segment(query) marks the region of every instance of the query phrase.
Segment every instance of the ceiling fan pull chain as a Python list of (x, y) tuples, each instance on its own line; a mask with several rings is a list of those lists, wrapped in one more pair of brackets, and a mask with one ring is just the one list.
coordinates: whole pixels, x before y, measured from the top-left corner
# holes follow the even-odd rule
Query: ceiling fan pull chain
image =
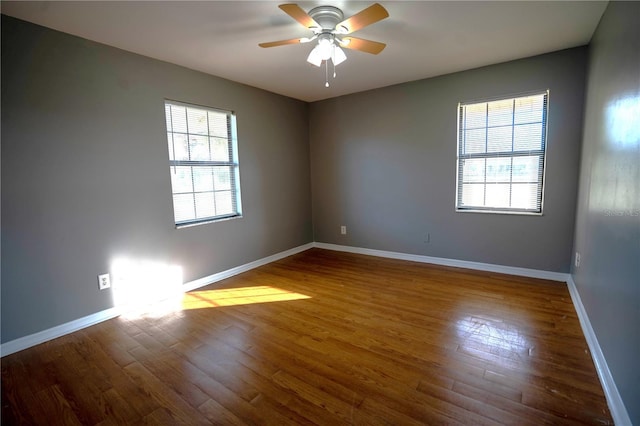
[(333, 71), (333, 78), (336, 78), (336, 63), (335, 65), (336, 59), (336, 51), (335, 40), (334, 43), (332, 45), (332, 56), (331, 56)]
[(328, 74), (328, 60), (325, 60), (325, 87), (329, 87)]

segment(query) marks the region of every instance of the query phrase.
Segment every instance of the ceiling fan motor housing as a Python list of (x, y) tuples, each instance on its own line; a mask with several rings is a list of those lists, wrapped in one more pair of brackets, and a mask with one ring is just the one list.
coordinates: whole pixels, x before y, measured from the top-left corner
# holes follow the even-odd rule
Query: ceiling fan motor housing
[(319, 24), (321, 28), (321, 32), (330, 32), (334, 30), (337, 24), (343, 21), (344, 17), (343, 12), (339, 9), (335, 7), (331, 6), (320, 6), (313, 9), (309, 12), (309, 16), (311, 16), (315, 22)]

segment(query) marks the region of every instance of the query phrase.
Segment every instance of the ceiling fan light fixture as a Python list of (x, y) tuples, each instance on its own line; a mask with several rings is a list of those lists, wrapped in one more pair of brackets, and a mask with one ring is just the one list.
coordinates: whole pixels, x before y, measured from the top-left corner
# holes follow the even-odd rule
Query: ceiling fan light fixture
[(314, 65), (319, 67), (321, 65), (322, 61), (326, 61), (330, 59), (334, 56), (334, 40), (331, 34), (321, 34), (318, 38), (318, 43), (310, 53), (307, 59), (308, 62)]
[(321, 55), (322, 60), (327, 60), (332, 57), (333, 49), (334, 44), (331, 36), (320, 36), (318, 43), (319, 54)]
[(332, 59), (333, 62), (335, 66), (339, 65), (340, 64), (346, 60), (347, 58), (346, 54), (344, 52), (339, 46), (335, 45), (334, 48), (334, 53)]
[(310, 53), (306, 61), (318, 67), (320, 67), (320, 66), (322, 62), (322, 58), (319, 50), (319, 46), (316, 46)]

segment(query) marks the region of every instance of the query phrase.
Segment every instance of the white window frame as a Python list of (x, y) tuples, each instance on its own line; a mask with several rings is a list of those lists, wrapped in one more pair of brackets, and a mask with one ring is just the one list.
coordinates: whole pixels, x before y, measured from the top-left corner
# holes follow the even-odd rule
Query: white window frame
[[(548, 89), (503, 97), (458, 103), (457, 159), (456, 178), (456, 191), (455, 208), (457, 212), (488, 213), (535, 215), (543, 215), (546, 161), (549, 93)], [(534, 96), (543, 96), (542, 119), (538, 121), (523, 123), (515, 123), (515, 108), (511, 113), (512, 118), (511, 125), (503, 125), (494, 127), (511, 127), (512, 132), (511, 141), (511, 149), (489, 152), (490, 139), (488, 130), (493, 127), (488, 125), (489, 104), (496, 102), (513, 101), (514, 103), (521, 98), (527, 98)], [(464, 164), (465, 160), (481, 159), (499, 159), (511, 158), (509, 169), (509, 181), (487, 181), (486, 160), (483, 181), (464, 181)], [(487, 118), (484, 126), (474, 128), (472, 130), (485, 129), (486, 133), (485, 140), (486, 146), (484, 152), (468, 153), (465, 141), (465, 130), (470, 130), (465, 124), (466, 106), (476, 106), (481, 104), (487, 105)], [(514, 130), (517, 126), (539, 124), (541, 133), (540, 149), (514, 150)], [(537, 180), (529, 182), (513, 182), (513, 158), (538, 157), (538, 167)], [(536, 204), (534, 208), (512, 207), (514, 190), (521, 184), (537, 185)], [(509, 205), (487, 205), (487, 186), (495, 184), (508, 184), (509, 188)], [(464, 184), (484, 185), (484, 198), (483, 203), (464, 203)]]
[[(242, 217), (236, 121), (235, 113), (231, 111), (165, 99), (165, 117), (170, 171), (172, 175), (171, 184), (175, 227), (179, 228)], [(189, 116), (189, 110), (207, 112), (206, 132), (189, 129), (189, 118), (183, 119), (187, 130), (175, 130), (173, 113), (179, 109), (184, 109), (185, 118)], [(214, 134), (209, 113), (226, 115), (226, 135)], [(196, 138), (202, 141), (206, 139), (210, 157), (206, 159), (192, 159)], [(212, 148), (213, 139), (226, 140), (228, 157), (224, 158), (213, 159)], [(197, 185), (194, 170), (203, 173), (211, 173), (211, 189), (204, 190), (196, 188)], [(176, 142), (178, 137), (186, 138), (186, 148), (188, 158), (176, 159)], [(216, 189), (216, 171), (223, 171), (228, 169), (228, 182), (220, 188)], [(193, 213), (186, 215), (179, 207), (178, 197), (182, 197), (182, 207), (190, 195), (193, 201)], [(183, 185), (188, 184), (189, 178), (178, 181), (177, 175), (178, 169), (189, 172), (185, 176), (190, 176), (191, 188), (177, 188), (179, 184)], [(223, 205), (220, 201), (225, 199), (227, 208), (223, 209), (215, 204)], [(228, 207), (229, 193), (231, 198), (231, 208)], [(185, 151), (183, 144), (182, 158)]]

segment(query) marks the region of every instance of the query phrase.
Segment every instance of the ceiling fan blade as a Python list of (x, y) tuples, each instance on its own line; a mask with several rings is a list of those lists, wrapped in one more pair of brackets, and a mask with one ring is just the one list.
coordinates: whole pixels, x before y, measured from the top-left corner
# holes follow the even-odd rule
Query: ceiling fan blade
[(389, 16), (388, 11), (381, 5), (376, 3), (345, 20), (335, 26), (339, 33), (344, 34), (349, 34), (369, 25), (384, 19)]
[(343, 37), (340, 44), (342, 47), (354, 50), (362, 51), (367, 53), (376, 54), (380, 53), (386, 46), (386, 44), (374, 41), (359, 38), (351, 37)]
[(276, 41), (275, 41), (263, 43), (259, 43), (259, 46), (265, 48), (280, 46), (294, 44), (305, 43), (311, 41), (311, 39), (307, 38), (296, 38), (292, 39)]
[(278, 7), (294, 19), (307, 28), (320, 28), (320, 25), (310, 16), (301, 8), (296, 4), (282, 4), (278, 6)]

